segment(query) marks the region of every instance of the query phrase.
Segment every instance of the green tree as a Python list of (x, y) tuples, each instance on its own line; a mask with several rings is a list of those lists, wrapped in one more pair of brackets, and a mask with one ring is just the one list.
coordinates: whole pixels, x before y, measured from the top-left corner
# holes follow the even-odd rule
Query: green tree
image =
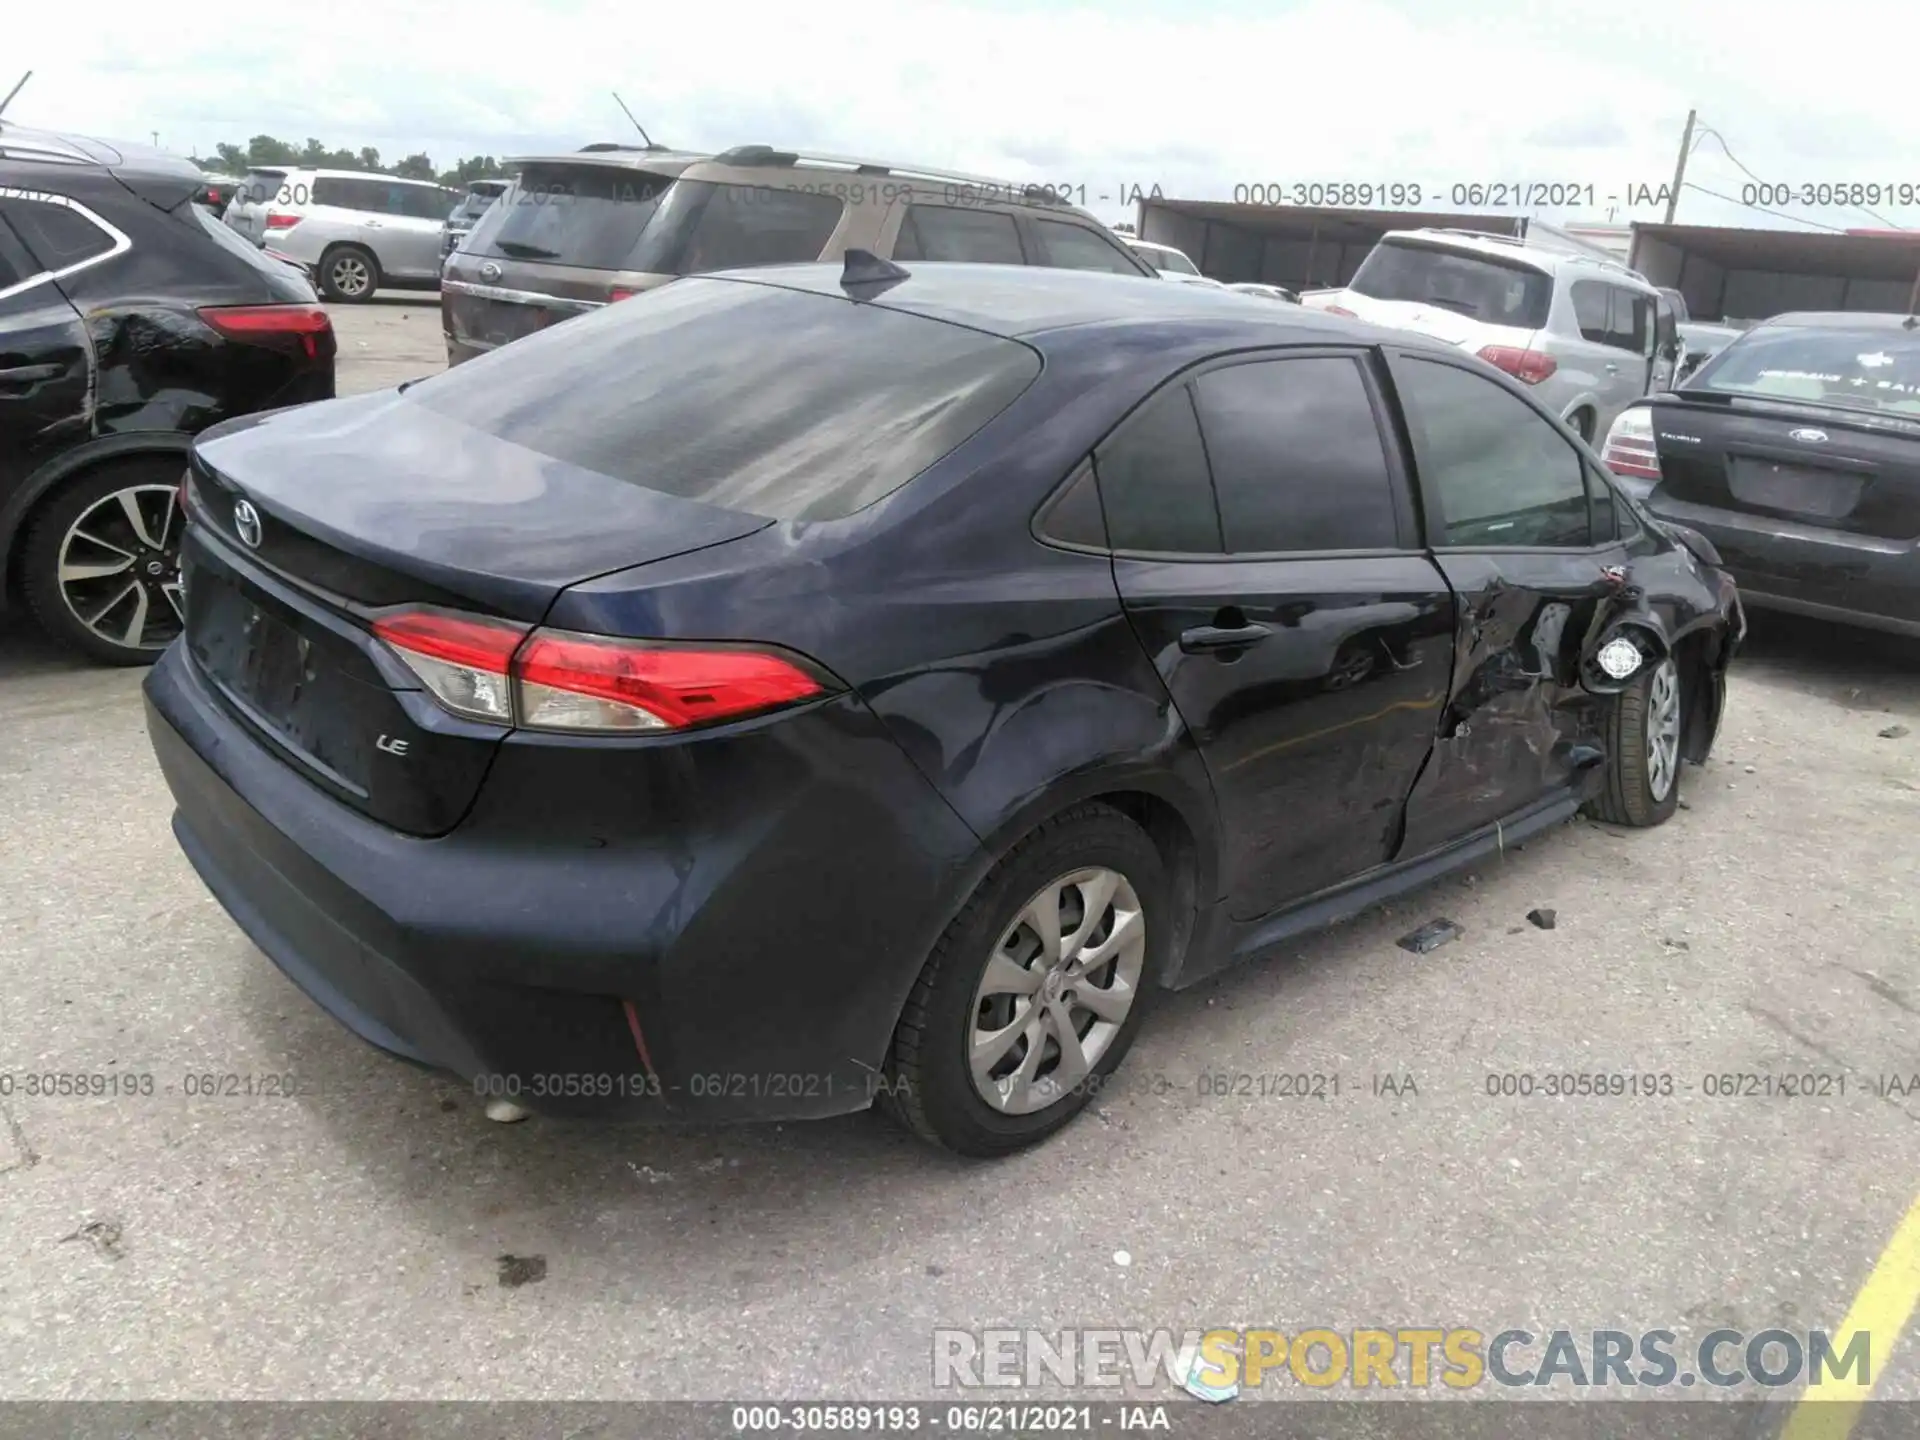
[(392, 168), (392, 173), (399, 177), (423, 180), (435, 180), (435, 172), (430, 158), (424, 153), (417, 153), (405, 157)]

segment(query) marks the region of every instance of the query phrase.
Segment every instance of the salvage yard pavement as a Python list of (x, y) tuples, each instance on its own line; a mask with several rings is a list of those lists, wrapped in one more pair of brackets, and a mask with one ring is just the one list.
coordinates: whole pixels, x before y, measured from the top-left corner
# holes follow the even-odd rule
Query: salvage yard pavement
[[(953, 1161), (865, 1116), (786, 1127), (662, 1130), (487, 1121), (471, 1089), (376, 1054), (319, 1011), (243, 939), (177, 852), (138, 705), (139, 674), (70, 663), (18, 621), (0, 633), (0, 1155), (0, 1394), (17, 1398), (893, 1398), (931, 1395), (933, 1331), (953, 1327), (1451, 1326), (1704, 1331), (1836, 1328), (1920, 1188), (1920, 966), (1914, 878), (1920, 845), (1920, 647), (1762, 615), (1731, 677), (1726, 722), (1712, 763), (1684, 775), (1685, 810), (1651, 832), (1573, 822), (1464, 875), (1159, 1003), (1122, 1071), (1088, 1116), (1039, 1149), (990, 1166)], [(444, 356), (431, 296), (336, 309), (343, 394), (438, 370)], [(1674, 1093), (1547, 1098), (1542, 1082), (1554, 1074), (1673, 1076)], [(1881, 1397), (1920, 1399), (1918, 1340), (1874, 1362)], [(114, 1096), (27, 1093), (34, 1075), (117, 1076)], [(1461, 933), (1424, 954), (1395, 941), (1442, 916)], [(1788, 1077), (1829, 1077), (1789, 1097)]]

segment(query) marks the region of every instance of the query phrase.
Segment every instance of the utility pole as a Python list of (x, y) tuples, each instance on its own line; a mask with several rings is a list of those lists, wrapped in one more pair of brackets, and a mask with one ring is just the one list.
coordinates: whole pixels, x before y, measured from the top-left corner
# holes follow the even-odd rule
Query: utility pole
[(17, 95), (34, 73), (29, 69), (8, 93), (4, 100), (0, 100), (0, 114), (3, 114), (7, 107)]
[(1673, 223), (1677, 203), (1691, 146), (1698, 110), (1690, 108), (1677, 160), (1672, 186), (1667, 204), (1663, 223), (1669, 225)]

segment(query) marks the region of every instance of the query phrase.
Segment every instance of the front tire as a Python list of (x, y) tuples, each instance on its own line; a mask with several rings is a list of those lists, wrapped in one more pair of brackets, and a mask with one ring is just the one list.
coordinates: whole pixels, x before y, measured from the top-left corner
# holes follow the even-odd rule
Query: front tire
[(179, 549), (186, 525), (177, 500), (185, 456), (155, 456), (120, 460), (99, 466), (66, 483), (37, 513), (24, 542), (23, 577), (28, 603), (44, 629), (54, 638), (107, 664), (150, 665), (184, 627), (184, 596), (180, 586)]
[(903, 1009), (886, 1065), (882, 1107), (920, 1137), (963, 1155), (993, 1158), (1033, 1145), (1069, 1123), (1121, 1063), (1156, 990), (1166, 961), (1171, 920), (1169, 884), (1159, 852), (1138, 825), (1106, 805), (1087, 803), (1046, 822), (999, 861), (937, 942)]
[(358, 303), (370, 300), (381, 283), (379, 263), (370, 252), (359, 246), (344, 245), (327, 252), (318, 268), (320, 288), (328, 300), (345, 303)]
[(1636, 827), (1648, 827), (1664, 823), (1674, 814), (1680, 794), (1681, 738), (1685, 732), (1685, 687), (1676, 661), (1670, 656), (1647, 668), (1629, 689), (1616, 696), (1607, 724), (1609, 757), (1604, 791), (1588, 803), (1588, 812), (1602, 821)]

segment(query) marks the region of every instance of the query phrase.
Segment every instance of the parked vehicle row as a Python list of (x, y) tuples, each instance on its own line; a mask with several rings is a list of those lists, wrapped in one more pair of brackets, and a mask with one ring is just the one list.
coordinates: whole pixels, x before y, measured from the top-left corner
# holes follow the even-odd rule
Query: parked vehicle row
[(469, 181), (464, 195), (445, 219), (442, 246), (443, 256), (454, 252), (491, 205), (509, 188), (510, 183), (507, 179), (490, 178)]
[(28, 607), (51, 635), (103, 662), (149, 664), (180, 632), (185, 618), (178, 564), (183, 529), (177, 492), (193, 435), (230, 417), (334, 396), (335, 336), (307, 278), (238, 238), (204, 206), (205, 182), (198, 168), (173, 156), (0, 124), (0, 607)]
[[(893, 240), (891, 261), (854, 247), (839, 264), (743, 269), (664, 284), (398, 389), (227, 422), (194, 446), (186, 503), (187, 630), (147, 677), (148, 724), (186, 856), (241, 928), (319, 1004), (373, 1045), (468, 1077), (501, 1077), (532, 1108), (669, 1120), (817, 1117), (881, 1102), (916, 1133), (970, 1156), (1010, 1152), (1066, 1125), (1121, 1062), (1156, 997), (1546, 829), (1585, 806), (1617, 824), (1658, 825), (1676, 809), (1681, 763), (1708, 753), (1741, 625), (1735, 591), (1697, 538), (1650, 515), (1529, 387), (1437, 340), (1215, 290), (1056, 267), (902, 259), (961, 220), (779, 208), (819, 237), (855, 224)], [(673, 247), (704, 243), (725, 180), (696, 168), (658, 201)], [(1074, 216), (1043, 210), (975, 213), (1051, 256), (1101, 239)], [(601, 211), (602, 261), (631, 256), (631, 217)]]

